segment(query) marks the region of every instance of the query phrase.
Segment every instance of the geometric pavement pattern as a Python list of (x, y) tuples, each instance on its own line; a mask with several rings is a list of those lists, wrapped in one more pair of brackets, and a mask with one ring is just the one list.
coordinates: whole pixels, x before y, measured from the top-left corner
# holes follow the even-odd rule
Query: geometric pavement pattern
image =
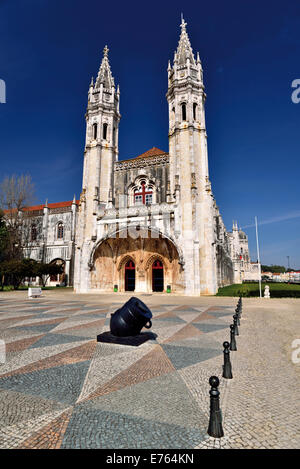
[[(232, 321), (234, 307), (181, 306), (169, 305), (150, 307), (153, 315), (151, 331), (157, 336), (137, 347), (117, 344), (97, 342), (96, 336), (109, 330), (110, 316), (122, 303), (104, 304), (86, 303), (82, 301), (54, 301), (40, 299), (20, 301), (5, 299), (0, 300), (0, 338), (6, 342), (6, 364), (0, 364), (0, 448), (38, 448), (42, 449), (93, 448), (107, 448), (186, 449), (199, 447), (208, 437), (207, 432), (209, 409), (209, 391), (208, 378), (213, 374), (221, 375), (223, 359), (223, 342), (229, 339), (229, 325)], [(221, 396), (225, 384), (220, 377)]]

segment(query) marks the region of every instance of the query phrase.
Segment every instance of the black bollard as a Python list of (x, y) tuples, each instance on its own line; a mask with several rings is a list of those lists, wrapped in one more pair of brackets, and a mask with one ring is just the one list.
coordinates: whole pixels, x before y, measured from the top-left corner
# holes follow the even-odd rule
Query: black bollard
[(235, 329), (234, 325), (232, 325), (234, 324), (230, 325), (230, 350), (233, 351), (237, 351), (237, 347), (236, 345), (234, 329)]
[(229, 349), (230, 345), (227, 341), (223, 343), (224, 351), (223, 350), (224, 358), (223, 373), (222, 377), (228, 379), (232, 379), (233, 377), (232, 372), (232, 368), (230, 360), (230, 353)]
[(235, 310), (235, 311), (237, 318), (237, 325), (240, 326), (240, 314), (238, 309)]
[(207, 433), (212, 437), (216, 438), (220, 438), (224, 436), (222, 425), (222, 414), (220, 408), (220, 393), (218, 389), (219, 384), (219, 380), (217, 376), (213, 376), (209, 378), (209, 383), (211, 387), (210, 394), (210, 416), (208, 429)]
[(234, 323), (233, 321), (234, 327), (234, 332), (236, 336), (239, 336), (239, 332), (237, 322), (237, 315), (236, 314), (234, 315), (233, 316)]

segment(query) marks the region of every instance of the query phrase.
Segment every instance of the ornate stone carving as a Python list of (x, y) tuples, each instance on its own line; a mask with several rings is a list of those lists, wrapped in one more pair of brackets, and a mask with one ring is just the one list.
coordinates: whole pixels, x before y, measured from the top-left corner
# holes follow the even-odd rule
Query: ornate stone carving
[(166, 155), (150, 157), (137, 159), (122, 161), (115, 163), (115, 171), (126, 170), (136, 168), (146, 168), (150, 166), (161, 164), (168, 164), (169, 162), (169, 155), (165, 154)]

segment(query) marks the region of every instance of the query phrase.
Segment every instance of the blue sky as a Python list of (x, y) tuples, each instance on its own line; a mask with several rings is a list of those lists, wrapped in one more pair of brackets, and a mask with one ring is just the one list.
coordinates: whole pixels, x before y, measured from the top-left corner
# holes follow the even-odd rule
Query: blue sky
[(92, 0), (0, 0), (0, 79), (6, 80), (7, 102), (0, 105), (0, 152), (1, 162), (0, 179), (13, 173), (30, 173), (36, 187), (37, 203), (71, 200), (74, 193), (79, 197), (81, 189), (87, 94), (91, 76), (97, 74), (105, 44), (110, 48), (109, 58), (115, 80), (121, 89), (119, 147), (121, 159), (133, 157), (154, 146), (168, 151), (168, 116), (165, 95), (167, 88), (167, 61), (173, 58), (180, 34), (180, 16), (183, 12), (194, 52), (199, 51), (203, 66), (207, 97), (206, 106), (210, 176), (214, 193), (227, 229), (231, 229), (233, 219), (248, 233), (251, 258), (256, 261), (256, 247), (254, 217), (258, 216), (261, 259), (264, 264), (286, 264), (289, 255), (291, 267), (300, 268), (300, 209), (299, 205), (300, 147), (299, 131), (300, 105), (291, 101), (291, 82), (300, 77), (300, 4), (297, 0), (275, 1), (264, 0), (190, 1), (181, 2), (174, 0), (143, 2), (132, 1), (111, 3)]

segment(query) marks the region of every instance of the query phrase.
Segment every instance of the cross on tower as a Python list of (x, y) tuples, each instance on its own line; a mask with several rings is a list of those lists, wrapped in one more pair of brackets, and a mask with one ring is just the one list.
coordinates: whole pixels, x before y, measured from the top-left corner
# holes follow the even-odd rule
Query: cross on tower
[(181, 25), (180, 26), (182, 30), (186, 28), (185, 27), (187, 26), (187, 23), (184, 21), (183, 16), (182, 14), (181, 21)]
[[(153, 192), (152, 190), (148, 191), (146, 191), (145, 182), (142, 182), (141, 185), (141, 191), (137, 192), (136, 190), (134, 194), (135, 199), (135, 203), (138, 204), (142, 203), (143, 204), (147, 204), (152, 202), (152, 196)], [(148, 198), (147, 196), (148, 194)]]

